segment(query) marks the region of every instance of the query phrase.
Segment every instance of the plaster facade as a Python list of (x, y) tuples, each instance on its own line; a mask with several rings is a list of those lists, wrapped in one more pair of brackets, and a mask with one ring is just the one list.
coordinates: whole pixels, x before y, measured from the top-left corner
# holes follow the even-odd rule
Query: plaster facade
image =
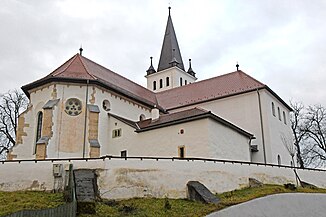
[[(281, 155), (282, 163), (286, 165), (291, 165), (292, 157), (281, 140), (281, 136), (283, 135), (291, 141), (292, 137), (292, 133), (289, 120), (290, 114), (290, 110), (286, 107), (266, 89), (262, 89), (260, 90), (254, 91), (217, 100), (182, 107), (169, 110), (172, 112), (180, 111), (196, 107), (200, 107), (210, 111), (224, 118), (238, 126), (254, 134), (256, 138), (252, 141), (252, 145), (258, 145), (258, 152), (253, 152), (251, 155), (251, 161), (256, 162), (277, 163), (277, 156)], [(275, 117), (272, 112), (272, 102), (273, 102), (276, 110)], [(277, 108), (280, 108), (281, 116), (281, 121), (278, 117)], [(286, 122), (284, 122), (283, 113), (284, 112), (286, 118)]]
[(127, 156), (149, 156), (172, 157), (180, 157), (179, 147), (184, 147), (184, 157), (191, 157), (211, 158), (231, 160), (235, 160), (250, 161), (249, 139), (241, 134), (207, 118), (205, 119), (175, 125), (149, 131), (136, 133), (134, 128), (110, 116), (110, 129), (121, 129), (121, 136), (117, 137), (111, 136), (106, 149), (108, 155), (120, 156), (121, 151), (127, 151)]
[[(274, 167), (262, 165), (249, 165), (245, 164), (201, 161), (172, 160), (127, 159), (110, 159), (84, 160), (59, 161), (53, 162), (49, 161), (27, 162), (7, 162), (0, 165), (0, 191), (36, 190), (47, 191), (52, 191), (55, 187), (55, 179), (52, 172), (53, 164), (62, 164), (65, 171), (69, 169), (69, 164), (73, 164), (74, 169), (95, 169), (98, 176), (97, 184), (102, 198), (117, 199), (136, 197), (153, 197), (186, 198), (186, 185), (188, 181), (195, 180), (200, 182), (205, 185), (208, 189), (214, 193), (220, 193), (237, 189), (248, 186), (248, 178), (254, 178), (266, 184), (279, 184), (292, 183), (296, 184), (296, 179), (292, 168)], [(321, 171), (296, 169), (301, 180), (312, 184), (322, 188), (326, 188), (326, 171)]]

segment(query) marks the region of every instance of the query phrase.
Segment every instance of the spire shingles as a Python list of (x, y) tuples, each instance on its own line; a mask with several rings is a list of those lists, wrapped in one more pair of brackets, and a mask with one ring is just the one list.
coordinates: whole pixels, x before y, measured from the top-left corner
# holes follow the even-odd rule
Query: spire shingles
[(180, 50), (175, 32), (173, 25), (172, 20), (170, 13), (170, 8), (169, 10), (169, 14), (165, 33), (162, 47), (161, 52), (158, 68), (157, 70), (158, 72), (166, 69), (172, 67), (171, 62), (177, 62), (176, 66), (184, 71), (185, 71), (181, 55)]

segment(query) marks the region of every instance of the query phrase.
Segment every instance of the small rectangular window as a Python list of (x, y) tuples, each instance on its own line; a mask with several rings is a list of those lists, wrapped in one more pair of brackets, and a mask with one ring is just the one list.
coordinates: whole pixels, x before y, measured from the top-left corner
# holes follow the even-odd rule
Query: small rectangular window
[(122, 152), (121, 150), (121, 157), (127, 157), (127, 150), (123, 150)]
[(178, 148), (178, 152), (179, 158), (184, 158), (185, 156), (185, 147), (183, 146), (179, 146)]
[(114, 129), (112, 132), (112, 138), (120, 137), (122, 134), (122, 132), (121, 128), (119, 129)]

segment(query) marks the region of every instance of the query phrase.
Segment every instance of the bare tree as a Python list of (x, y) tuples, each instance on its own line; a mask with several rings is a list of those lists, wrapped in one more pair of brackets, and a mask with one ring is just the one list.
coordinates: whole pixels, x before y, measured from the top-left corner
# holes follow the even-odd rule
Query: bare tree
[(286, 148), (290, 155), (292, 160), (292, 163), (296, 162), (294, 161), (294, 157), (296, 152), (295, 147), (291, 138), (289, 138), (283, 133), (281, 133), (280, 138), (281, 136), (281, 140), (285, 148)]
[(296, 156), (299, 168), (304, 168), (304, 161), (302, 151), (303, 150), (305, 146), (305, 142), (307, 134), (306, 130), (305, 121), (305, 112), (304, 108), (305, 108), (303, 104), (299, 102), (290, 102), (290, 104), (293, 110), (290, 121), (291, 121), (291, 126), (294, 138), (294, 144), (296, 151)]
[(24, 93), (17, 90), (13, 90), (1, 95), (0, 96), (0, 156), (6, 151), (8, 151), (16, 142), (16, 134), (18, 123), (18, 117), (20, 113), (26, 109), (28, 104), (28, 100)]
[(305, 154), (307, 157), (308, 163), (314, 164), (316, 166), (321, 166), (326, 164), (326, 109), (321, 105), (317, 105), (313, 106), (308, 107), (305, 119), (305, 126), (306, 126), (305, 130), (307, 134), (308, 141)]

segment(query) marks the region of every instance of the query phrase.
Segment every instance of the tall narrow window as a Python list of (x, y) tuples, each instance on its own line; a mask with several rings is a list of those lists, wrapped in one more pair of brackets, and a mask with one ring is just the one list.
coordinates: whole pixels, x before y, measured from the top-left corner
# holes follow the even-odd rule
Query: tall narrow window
[(160, 79), (160, 88), (164, 87), (163, 86), (163, 81), (164, 80)]
[(153, 90), (156, 90), (156, 81), (154, 81), (153, 84)]
[(187, 80), (185, 80), (185, 85), (187, 85)]
[(169, 86), (169, 77), (166, 77), (166, 86)]
[(179, 146), (178, 149), (179, 158), (184, 158), (185, 156), (185, 147), (183, 146)]
[(183, 83), (182, 77), (180, 77), (180, 86), (184, 85), (183, 84), (182, 81)]
[(284, 111), (283, 112), (283, 118), (284, 124), (287, 124), (286, 117), (286, 115)]
[(272, 113), (274, 117), (275, 115), (275, 106), (273, 102), (272, 103)]
[(281, 122), (281, 114), (279, 106), (278, 108), (278, 117)]
[(277, 157), (278, 165), (281, 165), (281, 158), (279, 154)]
[(36, 138), (36, 142), (41, 138), (42, 130), (42, 125), (43, 113), (41, 112), (38, 113), (37, 122), (37, 127)]

